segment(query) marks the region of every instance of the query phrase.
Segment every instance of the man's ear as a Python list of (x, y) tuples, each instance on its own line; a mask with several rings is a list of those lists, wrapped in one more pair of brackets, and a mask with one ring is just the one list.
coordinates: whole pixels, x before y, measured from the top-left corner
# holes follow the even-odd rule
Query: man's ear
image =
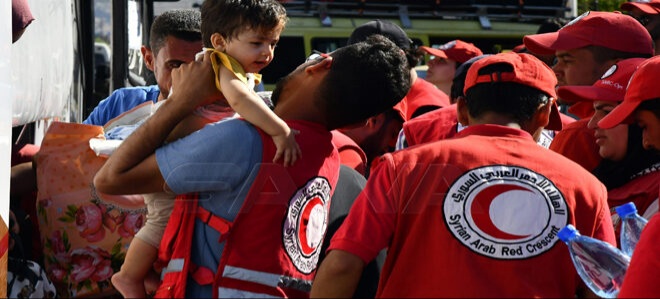
[(469, 124), (469, 111), (466, 102), (465, 97), (458, 97), (456, 102), (457, 106), (457, 115), (459, 123), (464, 126), (468, 126)]
[(226, 41), (224, 37), (219, 33), (213, 33), (210, 38), (211, 43), (214, 49), (221, 50), (219, 51), (224, 51), (224, 50), (226, 46)]
[(385, 114), (383, 113), (382, 113), (375, 116), (368, 118), (365, 125), (371, 129), (378, 129), (384, 122), (385, 118)]
[(154, 59), (155, 59), (153, 51), (149, 48), (143, 45), (140, 50), (142, 55), (144, 59), (145, 64), (147, 68), (148, 69), (153, 72), (154, 70)]
[(305, 69), (306, 72), (311, 72), (324, 71), (331, 68), (333, 58), (331, 57), (326, 57), (319, 62), (308, 66)]
[(555, 99), (549, 99), (548, 103), (540, 105), (536, 112), (532, 117), (533, 125), (536, 126), (541, 127), (545, 127), (549, 124), (549, 120), (551, 112), (552, 107), (554, 104)]

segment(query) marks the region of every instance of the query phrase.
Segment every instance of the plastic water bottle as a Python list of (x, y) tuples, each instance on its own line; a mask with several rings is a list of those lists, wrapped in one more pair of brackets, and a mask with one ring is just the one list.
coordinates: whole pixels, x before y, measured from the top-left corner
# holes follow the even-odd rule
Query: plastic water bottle
[(571, 258), (578, 273), (587, 286), (597, 295), (604, 298), (615, 298), (619, 291), (629, 264), (630, 258), (617, 248), (603, 241), (589, 237), (580, 235), (578, 231), (572, 225), (568, 225), (558, 232), (558, 237), (567, 244)]
[(632, 257), (633, 252), (643, 230), (648, 221), (637, 213), (636, 207), (634, 203), (630, 202), (614, 208), (621, 219), (620, 238), (620, 247), (623, 252), (630, 257)]

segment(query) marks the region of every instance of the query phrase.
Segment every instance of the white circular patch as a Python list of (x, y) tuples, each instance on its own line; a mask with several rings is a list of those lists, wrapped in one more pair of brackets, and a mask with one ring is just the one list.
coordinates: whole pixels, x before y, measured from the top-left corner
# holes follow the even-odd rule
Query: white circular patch
[(304, 274), (311, 274), (316, 268), (327, 226), (329, 213), (330, 193), (331, 187), (326, 178), (318, 177), (311, 180), (297, 191), (291, 199), (285, 220), (283, 224), (283, 244), (288, 256), (296, 268)]
[(514, 166), (494, 165), (470, 170), (457, 179), (449, 188), (443, 204), (445, 223), (455, 238), (472, 251), (485, 256), (498, 259), (523, 259), (538, 255), (548, 250), (558, 242), (557, 232), (568, 223), (568, 210), (564, 197), (551, 181), (545, 177), (528, 169)]

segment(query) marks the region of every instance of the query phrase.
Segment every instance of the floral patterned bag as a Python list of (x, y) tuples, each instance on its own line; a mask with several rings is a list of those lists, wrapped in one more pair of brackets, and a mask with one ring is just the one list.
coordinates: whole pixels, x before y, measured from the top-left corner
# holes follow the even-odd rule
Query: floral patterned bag
[(101, 297), (117, 294), (110, 282), (110, 278), (122, 265), (128, 245), (145, 220), (146, 210), (142, 196), (100, 196), (93, 188), (93, 177), (107, 159), (96, 155), (90, 148), (90, 139), (103, 139), (103, 127), (83, 124), (55, 122), (51, 124), (42, 142), (40, 151), (36, 156), (38, 193), (37, 206), (42, 244), (44, 244), (44, 257), (45, 269), (49, 279), (56, 285), (58, 294), (62, 297), (84, 297), (88, 296)]

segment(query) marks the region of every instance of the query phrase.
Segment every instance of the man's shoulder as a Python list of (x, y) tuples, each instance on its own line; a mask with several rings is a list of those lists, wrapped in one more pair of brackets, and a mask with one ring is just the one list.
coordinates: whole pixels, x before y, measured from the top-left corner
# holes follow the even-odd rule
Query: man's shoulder
[(582, 190), (581, 193), (586, 194), (598, 194), (605, 189), (604, 185), (592, 173), (576, 162), (552, 150), (539, 146), (539, 151), (537, 155), (540, 164), (545, 165), (538, 172), (545, 175), (551, 175), (553, 182), (562, 184), (562, 190)]
[(116, 90), (108, 97), (100, 102), (97, 106), (83, 123), (98, 125), (104, 125), (109, 121), (125, 112), (130, 110), (139, 105), (149, 101), (157, 101), (160, 92), (157, 85), (152, 85), (150, 86), (141, 86), (120, 88)]
[[(404, 123), (404, 127), (416, 128), (420, 128), (435, 124), (452, 125), (458, 123), (458, 117), (456, 107), (456, 105), (451, 105), (449, 106), (443, 107), (423, 114)], [(433, 127), (429, 128), (432, 129)]]
[(259, 130), (253, 125), (247, 121), (243, 119), (239, 118), (227, 118), (229, 119), (224, 119), (217, 122), (206, 125), (205, 128), (209, 127), (207, 134), (218, 135), (223, 137), (221, 138), (245, 139), (249, 136), (259, 135)]
[(343, 148), (344, 147), (359, 147), (355, 141), (340, 131), (336, 130), (332, 130), (334, 131), (331, 131), (332, 135), (332, 141), (335, 146), (339, 149)]
[(140, 86), (119, 88), (112, 92), (112, 94), (100, 102), (97, 108), (109, 109), (109, 107), (115, 107), (123, 109), (128, 110), (140, 104), (150, 101), (156, 102), (160, 93), (158, 86), (153, 85), (151, 86)]
[(148, 100), (152, 100), (156, 99), (160, 92), (160, 91), (157, 85), (151, 85), (147, 86), (137, 86), (120, 88), (115, 90), (107, 99), (116, 98), (122, 98), (132, 100), (134, 99), (137, 100), (141, 99), (145, 101)]

